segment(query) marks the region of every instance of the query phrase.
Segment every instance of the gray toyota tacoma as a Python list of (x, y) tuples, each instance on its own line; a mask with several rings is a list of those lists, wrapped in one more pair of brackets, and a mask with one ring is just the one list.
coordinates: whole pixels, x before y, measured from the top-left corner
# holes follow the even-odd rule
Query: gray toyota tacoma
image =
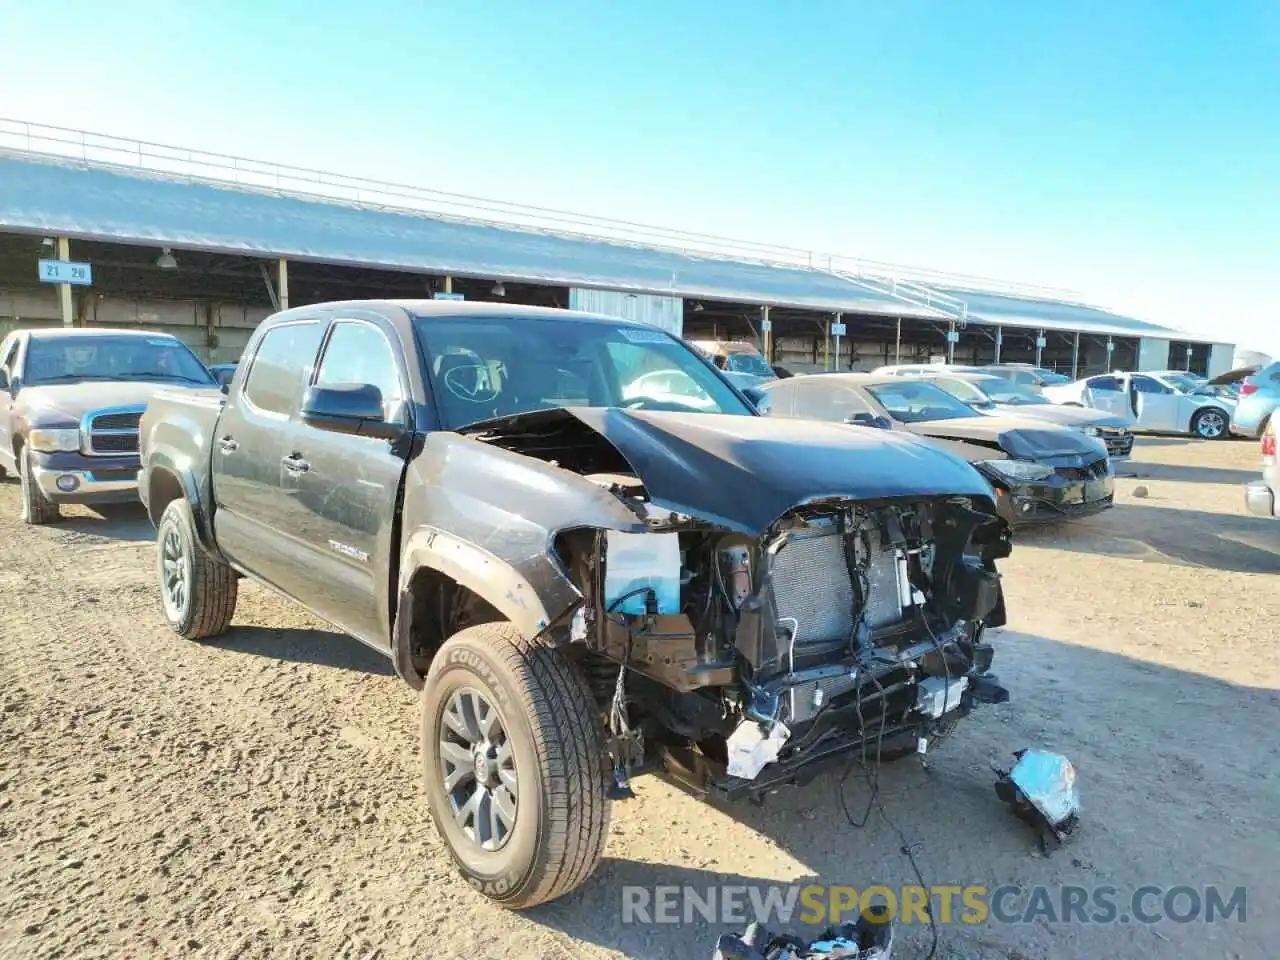
[(1005, 622), (996, 561), (1009, 553), (1009, 533), (986, 482), (964, 461), (917, 438), (835, 424), (763, 418), (736, 388), (680, 340), (648, 325), (557, 310), (433, 301), (357, 302), (302, 307), (272, 316), (255, 331), (225, 396), (217, 391), (156, 396), (142, 418), (140, 489), (157, 532), (161, 610), (177, 635), (199, 641), (227, 631), (244, 576), (279, 592), (390, 658), (399, 676), (421, 692), (421, 744), (430, 814), (466, 880), (496, 902), (519, 909), (562, 896), (590, 877), (607, 841), (610, 800), (630, 796), (629, 775), (654, 767), (707, 796), (726, 802), (806, 779), (828, 762), (914, 754), (978, 703), (1008, 699), (993, 675), (984, 628)]

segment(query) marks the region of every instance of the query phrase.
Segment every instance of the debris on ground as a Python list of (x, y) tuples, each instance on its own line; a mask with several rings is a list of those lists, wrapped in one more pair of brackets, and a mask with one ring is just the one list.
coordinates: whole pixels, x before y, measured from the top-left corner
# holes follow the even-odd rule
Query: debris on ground
[(1077, 824), (1080, 805), (1075, 769), (1069, 760), (1060, 754), (1029, 747), (1014, 754), (1018, 761), (1011, 770), (1002, 773), (994, 788), (1001, 800), (1011, 805), (1014, 813), (1037, 829), (1042, 845), (1046, 845), (1049, 839), (1061, 843)]
[(721, 935), (712, 960), (890, 960), (894, 934), (894, 923), (886, 905), (870, 906), (854, 923), (847, 923), (829, 928), (815, 940), (807, 942), (794, 936), (783, 934), (771, 935), (757, 923), (751, 924), (743, 935), (731, 934)]

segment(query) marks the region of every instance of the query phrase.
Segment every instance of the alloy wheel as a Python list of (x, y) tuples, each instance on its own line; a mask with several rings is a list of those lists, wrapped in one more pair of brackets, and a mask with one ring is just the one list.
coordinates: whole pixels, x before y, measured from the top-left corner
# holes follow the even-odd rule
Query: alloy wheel
[(512, 835), (518, 812), (517, 774), (514, 754), (499, 711), (486, 695), (472, 688), (464, 688), (455, 692), (445, 705), (440, 718), (438, 739), (442, 781), (456, 825), (480, 849), (491, 852), (501, 849)]
[(1225, 419), (1222, 414), (1215, 411), (1208, 411), (1200, 415), (1197, 425), (1197, 432), (1204, 439), (1215, 439), (1221, 436), (1226, 426)]
[(186, 608), (189, 581), (187, 561), (183, 549), (180, 533), (176, 528), (171, 527), (165, 531), (161, 547), (162, 589), (166, 605), (173, 619), (180, 619)]

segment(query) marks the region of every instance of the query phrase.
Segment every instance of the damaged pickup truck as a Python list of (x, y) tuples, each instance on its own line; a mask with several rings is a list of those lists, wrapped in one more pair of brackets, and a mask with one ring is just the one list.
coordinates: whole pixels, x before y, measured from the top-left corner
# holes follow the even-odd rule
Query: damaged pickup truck
[(400, 677), (421, 691), (421, 741), (430, 814), (467, 881), (500, 904), (520, 909), (561, 896), (588, 879), (604, 851), (611, 799), (629, 794), (629, 774), (655, 766), (706, 796), (732, 801), (811, 776), (825, 761), (912, 753), (978, 703), (1008, 699), (993, 675), (984, 628), (1005, 622), (996, 561), (1009, 553), (1009, 532), (982, 477), (961, 459), (911, 436), (765, 417), (683, 342), (651, 326), (557, 310), (433, 301), (361, 302), (314, 305), (274, 315), (255, 331), (228, 393), (166, 394), (153, 399), (143, 418), (141, 493), (157, 529), (161, 609), (175, 633), (193, 640), (215, 637), (229, 628), (242, 576), (272, 588), (389, 657)]

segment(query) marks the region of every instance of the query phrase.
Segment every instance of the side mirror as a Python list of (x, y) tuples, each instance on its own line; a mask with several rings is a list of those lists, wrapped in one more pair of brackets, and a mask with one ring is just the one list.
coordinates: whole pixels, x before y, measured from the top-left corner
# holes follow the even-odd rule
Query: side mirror
[(857, 425), (881, 429), (890, 429), (891, 425), (885, 417), (875, 415), (868, 411), (863, 411), (855, 413), (844, 420), (845, 423), (852, 425)]
[(219, 384), (219, 388), (222, 394), (226, 395), (229, 394), (230, 381), (224, 381)]
[(758, 387), (751, 386), (743, 388), (742, 392), (761, 413), (767, 413), (771, 405), (769, 398), (768, 393)]
[(0, 368), (0, 390), (6, 390), (9, 388), (10, 384), (7, 372)]
[(401, 425), (385, 421), (381, 391), (375, 385), (350, 383), (322, 387), (313, 386), (308, 389), (302, 405), (302, 421), (309, 426), (331, 432), (393, 440), (403, 433)]

